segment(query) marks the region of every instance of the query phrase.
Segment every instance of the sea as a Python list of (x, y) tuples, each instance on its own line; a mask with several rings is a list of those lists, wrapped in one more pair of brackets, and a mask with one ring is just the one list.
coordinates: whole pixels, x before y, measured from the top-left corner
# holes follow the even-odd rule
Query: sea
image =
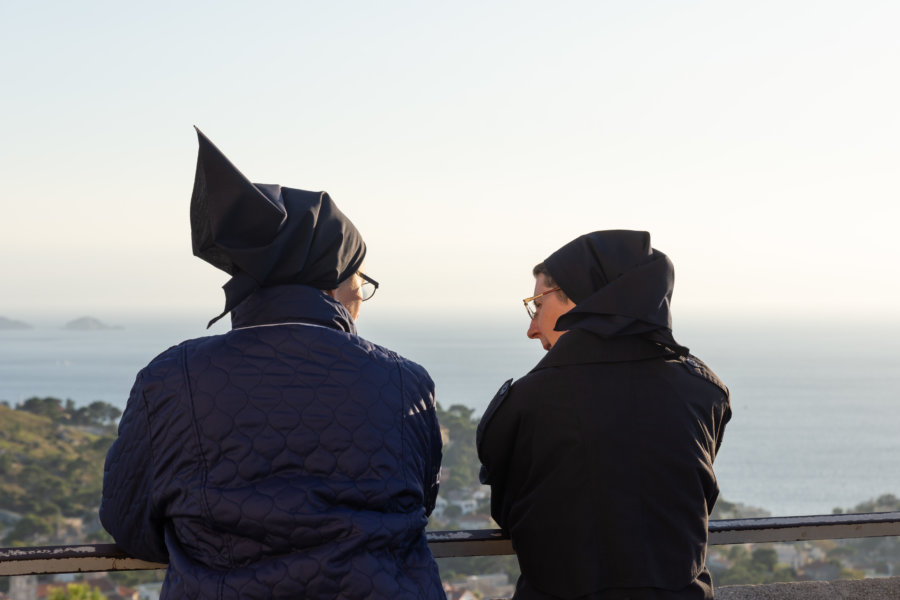
[[(884, 322), (862, 315), (837, 318), (744, 317), (738, 320), (698, 315), (675, 322), (675, 338), (714, 369), (731, 390), (733, 415), (714, 467), (724, 499), (764, 509), (775, 515), (831, 514), (834, 508), (851, 509), (859, 503), (886, 494), (900, 495), (900, 321)], [(0, 399), (13, 406), (32, 396), (72, 399), (79, 406), (99, 399), (124, 409), (136, 373), (157, 354), (185, 339), (226, 332), (227, 318), (208, 331), (204, 314), (133, 315), (95, 316), (114, 328), (88, 331), (64, 329), (66, 322), (82, 315), (31, 317), (32, 330), (0, 330)], [(526, 315), (447, 315), (438, 311), (371, 316), (359, 320), (359, 335), (393, 349), (426, 367), (435, 381), (437, 400), (444, 408), (457, 404), (471, 408), (479, 416), (504, 380), (523, 376), (544, 354), (538, 342), (526, 338)]]

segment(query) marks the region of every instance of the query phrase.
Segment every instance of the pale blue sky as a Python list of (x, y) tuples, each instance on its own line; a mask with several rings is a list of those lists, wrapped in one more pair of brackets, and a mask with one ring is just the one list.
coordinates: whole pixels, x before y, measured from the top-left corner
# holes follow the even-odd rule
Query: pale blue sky
[(369, 246), (368, 271), (384, 285), (370, 310), (505, 307), (521, 312), (520, 299), (531, 292), (530, 267), (576, 235), (602, 228), (644, 228), (676, 264), (675, 311), (900, 315), (896, 230), (900, 215), (900, 4), (892, 1), (604, 2), (158, 2), (141, 6), (119, 2), (18, 2), (0, 1), (0, 179), (2, 186), (0, 316), (43, 310), (201, 310), (213, 315), (222, 307), (224, 275), (190, 255), (188, 208), (196, 156), (195, 123), (254, 181), (327, 191), (360, 228)]

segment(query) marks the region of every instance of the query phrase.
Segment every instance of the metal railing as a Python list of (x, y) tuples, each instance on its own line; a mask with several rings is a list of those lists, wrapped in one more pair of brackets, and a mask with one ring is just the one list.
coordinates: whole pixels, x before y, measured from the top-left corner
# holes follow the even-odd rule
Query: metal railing
[[(778, 517), (709, 521), (709, 543), (713, 545), (900, 536), (900, 512)], [(113, 544), (86, 544), (65, 546), (0, 548), (0, 576), (131, 570), (164, 569), (166, 564), (148, 562), (129, 556)], [(513, 554), (511, 541), (498, 530), (461, 530), (457, 531), (433, 531), (427, 533), (428, 543), (435, 557), (487, 556)]]

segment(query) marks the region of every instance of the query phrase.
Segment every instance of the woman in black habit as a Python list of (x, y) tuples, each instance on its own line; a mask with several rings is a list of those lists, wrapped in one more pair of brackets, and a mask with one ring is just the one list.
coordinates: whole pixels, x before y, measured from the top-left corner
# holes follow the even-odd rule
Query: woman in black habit
[(528, 336), (540, 340), (548, 352), (530, 372), (514, 383), (506, 382), (487, 408), (477, 431), (477, 448), (483, 465), (482, 481), (491, 485), (492, 516), (511, 538), (521, 569), (515, 599), (650, 600), (713, 599), (712, 579), (705, 566), (708, 516), (719, 493), (712, 465), (731, 414), (728, 390), (710, 369), (673, 339), (669, 312), (674, 276), (671, 260), (650, 246), (650, 234), (634, 231), (597, 231), (572, 240), (536, 267), (534, 297), (525, 300), (531, 319)]

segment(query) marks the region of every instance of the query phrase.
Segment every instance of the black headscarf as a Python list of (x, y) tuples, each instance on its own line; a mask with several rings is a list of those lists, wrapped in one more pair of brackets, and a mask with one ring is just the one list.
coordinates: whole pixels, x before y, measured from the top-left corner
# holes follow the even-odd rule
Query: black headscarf
[(210, 326), (261, 287), (284, 284), (301, 284), (325, 290), (335, 288), (358, 270), (366, 254), (365, 244), (356, 228), (325, 192), (313, 192), (267, 184), (252, 184), (198, 128), (198, 159), (190, 211), (193, 254), (233, 276), (224, 286), (226, 302), (224, 312), (210, 321)]
[(666, 346), (683, 355), (688, 354), (688, 349), (676, 343), (672, 335), (670, 307), (674, 281), (674, 266), (666, 255), (650, 246), (650, 233), (624, 230), (610, 230), (590, 233), (579, 237), (565, 245), (545, 259), (544, 264), (551, 277), (576, 306), (558, 319), (554, 330), (584, 329), (604, 337), (638, 335)]

